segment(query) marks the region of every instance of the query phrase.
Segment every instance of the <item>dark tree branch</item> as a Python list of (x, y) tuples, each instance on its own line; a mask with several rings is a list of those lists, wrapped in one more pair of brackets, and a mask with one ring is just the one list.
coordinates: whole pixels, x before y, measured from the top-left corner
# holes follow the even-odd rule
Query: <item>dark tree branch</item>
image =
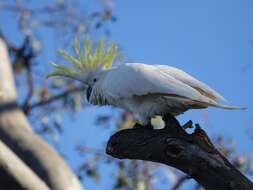
[(22, 107), (24, 109), (22, 110), (27, 110), (27, 109), (29, 106), (30, 101), (32, 98), (34, 91), (34, 85), (32, 73), (32, 66), (30, 65), (28, 65), (27, 70), (27, 80), (28, 92), (27, 97), (26, 97)]
[(171, 190), (178, 190), (183, 184), (188, 178), (189, 180), (189, 177), (187, 176), (182, 176), (180, 177), (179, 177), (175, 184), (172, 186)]
[(81, 87), (74, 87), (66, 90), (58, 94), (46, 99), (44, 99), (38, 102), (32, 103), (34, 104), (29, 105), (26, 107), (25, 108), (23, 107), (24, 112), (27, 114), (29, 114), (30, 111), (36, 108), (40, 107), (45, 106), (54, 102), (62, 99), (69, 95), (71, 95), (71, 94), (83, 91), (85, 89), (84, 86), (79, 86)]
[(122, 130), (113, 135), (108, 142), (106, 152), (112, 156), (121, 159), (135, 159), (162, 163), (176, 168), (184, 172), (189, 176), (193, 178), (207, 190), (253, 190), (253, 183), (243, 175), (216, 149), (204, 131), (197, 125), (194, 132), (192, 134), (188, 134), (180, 125), (176, 119), (172, 117), (163, 118), (166, 122), (166, 128), (159, 130), (150, 129), (146, 126), (139, 126), (137, 123), (134, 128), (130, 129)]

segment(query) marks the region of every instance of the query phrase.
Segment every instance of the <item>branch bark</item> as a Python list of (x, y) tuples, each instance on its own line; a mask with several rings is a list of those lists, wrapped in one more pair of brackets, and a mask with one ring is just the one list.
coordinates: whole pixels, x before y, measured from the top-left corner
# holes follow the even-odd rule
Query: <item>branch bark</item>
[(147, 126), (139, 126), (137, 123), (134, 128), (130, 129), (122, 130), (113, 135), (108, 142), (106, 150), (107, 154), (120, 159), (135, 159), (156, 162), (168, 165), (176, 168), (186, 173), (189, 177), (193, 178), (207, 190), (253, 190), (253, 183), (243, 175), (216, 149), (204, 131), (197, 125), (194, 132), (192, 134), (188, 134), (180, 125), (174, 117), (168, 117), (163, 119), (166, 121), (166, 128), (159, 130), (154, 130)]
[(20, 158), (53, 190), (82, 190), (80, 182), (65, 162), (54, 149), (35, 133), (33, 131), (26, 117), (17, 104), (17, 95), (10, 65), (6, 46), (3, 40), (0, 37), (0, 139)]
[(1, 187), (3, 187), (10, 190), (12, 189), (27, 190), (50, 190), (48, 186), (20, 159), (1, 141), (0, 142), (0, 181)]

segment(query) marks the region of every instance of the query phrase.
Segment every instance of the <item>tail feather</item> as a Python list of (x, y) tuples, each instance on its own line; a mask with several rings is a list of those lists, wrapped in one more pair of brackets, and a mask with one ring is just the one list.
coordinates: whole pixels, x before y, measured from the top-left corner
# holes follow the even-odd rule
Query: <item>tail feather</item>
[(234, 106), (226, 105), (217, 103), (216, 101), (209, 98), (205, 97), (206, 99), (202, 100), (204, 101), (190, 99), (186, 97), (181, 96), (174, 94), (168, 94), (160, 93), (156, 93), (156, 95), (160, 95), (173, 98), (179, 100), (183, 100), (185, 102), (191, 103), (193, 102), (197, 105), (203, 108), (205, 108), (209, 106), (225, 109), (230, 110), (245, 110), (248, 109), (244, 107)]
[(210, 106), (224, 109), (233, 110), (245, 110), (246, 108), (245, 107), (233, 106), (221, 104), (216, 103), (218, 104), (210, 103), (209, 104)]

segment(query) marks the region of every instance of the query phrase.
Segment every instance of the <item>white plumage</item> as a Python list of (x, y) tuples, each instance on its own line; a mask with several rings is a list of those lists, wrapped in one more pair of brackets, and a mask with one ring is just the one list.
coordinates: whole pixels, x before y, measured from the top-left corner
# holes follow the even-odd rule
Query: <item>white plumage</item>
[(157, 115), (162, 115), (170, 114), (174, 116), (178, 115), (190, 109), (195, 109), (206, 108), (209, 106), (217, 107), (227, 109), (243, 109), (238, 107), (223, 105), (217, 103), (218, 100), (225, 100), (220, 94), (203, 83), (183, 71), (176, 68), (164, 65), (150, 65), (138, 63), (126, 63), (108, 70), (96, 70), (77, 78), (82, 81), (88, 85), (87, 98), (89, 102), (95, 105), (113, 105), (124, 109), (135, 114), (142, 125), (143, 124), (147, 124), (151, 118)]

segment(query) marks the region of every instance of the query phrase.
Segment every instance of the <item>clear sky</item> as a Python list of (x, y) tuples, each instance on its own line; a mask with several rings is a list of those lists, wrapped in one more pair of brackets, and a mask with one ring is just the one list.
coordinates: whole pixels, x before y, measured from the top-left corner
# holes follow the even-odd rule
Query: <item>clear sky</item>
[[(216, 109), (212, 108), (204, 111), (191, 111), (179, 117), (182, 123), (190, 119), (196, 123), (200, 123), (210, 136), (214, 136), (219, 134), (223, 135), (227, 138), (233, 138), (240, 153), (246, 153), (252, 150), (253, 139), (249, 139), (249, 129), (253, 127), (253, 46), (252, 42), (253, 36), (253, 1), (249, 0), (214, 0), (210, 1), (196, 0), (179, 0), (175, 1), (169, 0), (126, 0), (126, 1), (115, 1), (115, 14), (118, 19), (116, 23), (111, 25), (112, 39), (117, 42), (121, 46), (124, 53), (131, 61), (152, 64), (166, 64), (180, 68), (191, 74), (209, 85), (220, 92), (228, 100), (228, 104), (243, 106), (249, 108), (245, 111), (231, 111)], [(93, 120), (97, 114), (102, 112), (107, 113), (110, 109), (93, 107), (83, 111), (76, 116), (77, 120), (73, 123), (73, 121), (68, 119), (64, 121), (66, 130), (61, 141), (61, 149), (68, 155), (68, 159), (73, 167), (77, 165), (76, 161), (77, 157), (73, 152), (73, 146), (70, 145), (77, 139), (90, 144), (95, 147), (105, 141), (112, 133), (111, 129), (106, 130), (102, 130), (94, 126)], [(109, 178), (105, 178), (107, 179), (96, 185), (90, 181), (86, 182), (87, 189), (105, 189), (106, 185), (111, 184)], [(0, 22), (6, 22), (6, 28), (4, 30), (10, 33), (14, 38), (18, 38), (16, 34), (12, 29), (11, 22), (7, 22), (8, 18), (0, 18)], [(48, 61), (52, 59), (51, 53), (46, 53), (42, 59)], [(51, 39), (51, 35), (44, 35), (44, 40)], [(109, 168), (104, 167), (106, 174), (110, 174)], [(164, 187), (161, 189), (168, 189), (168, 187)]]
[[(215, 0), (211, 1), (195, 0), (190, 1), (186, 0), (173, 1), (163, 0), (150, 1), (142, 0), (128, 0), (115, 2), (115, 13), (118, 19), (116, 23), (111, 26), (112, 38), (121, 45), (124, 53), (128, 56), (130, 61), (154, 64), (166, 64), (180, 68), (186, 71), (209, 85), (220, 92), (227, 99), (229, 104), (244, 106), (248, 108), (246, 111), (229, 111), (212, 108), (204, 111), (191, 111), (181, 116), (179, 121), (184, 122), (191, 119), (195, 122), (201, 123), (203, 128), (207, 131), (210, 136), (223, 135), (228, 139), (233, 138), (240, 153), (246, 153), (252, 150), (252, 146), (253, 140), (249, 138), (248, 130), (253, 127), (253, 104), (252, 100), (253, 96), (253, 45), (251, 42), (253, 38), (253, 1), (249, 0)], [(97, 129), (84, 130), (92, 138)], [(99, 113), (97, 108), (91, 108), (94, 114)], [(88, 113), (84, 110), (83, 117)], [(73, 124), (79, 126), (77, 130), (80, 128), (79, 123)], [(103, 108), (98, 110), (106, 111)]]
[(189, 1), (185, 0), (175, 1), (130, 1), (117, 1), (115, 11), (119, 19), (117, 24), (113, 25), (112, 29), (113, 33), (113, 38), (122, 45), (125, 54), (130, 57), (132, 61), (154, 64), (166, 64), (180, 68), (186, 71), (209, 85), (220, 92), (228, 100), (228, 104), (240, 105), (249, 108), (245, 111), (230, 111), (215, 109), (210, 109), (206, 111), (193, 111), (180, 117), (183, 121), (193, 117), (194, 122), (204, 123), (202, 116), (207, 115), (208, 123), (202, 126), (212, 134), (221, 133), (228, 137), (234, 137), (241, 151), (248, 151), (252, 146), (252, 142), (248, 141), (246, 131), (253, 123), (252, 113), (253, 81), (253, 47), (252, 43), (253, 33), (253, 1), (221, 0), (207, 1), (197, 0)]

